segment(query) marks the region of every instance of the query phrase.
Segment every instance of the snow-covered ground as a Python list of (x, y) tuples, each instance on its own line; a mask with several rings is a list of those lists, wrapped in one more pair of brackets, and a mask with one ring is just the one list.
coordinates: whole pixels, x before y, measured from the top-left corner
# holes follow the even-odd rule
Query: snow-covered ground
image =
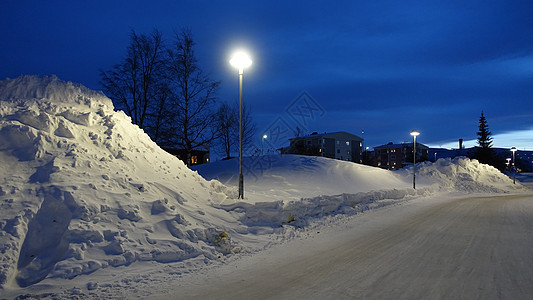
[(417, 165), (417, 190), (412, 190), (412, 170), (408, 168), (394, 172), (357, 164), (323, 158), (291, 155), (274, 155), (245, 158), (245, 200), (238, 200), (236, 186), (237, 160), (223, 161), (197, 167), (195, 171), (188, 169), (181, 161), (162, 150), (122, 112), (116, 112), (110, 100), (102, 94), (52, 76), (23, 76), (0, 81), (0, 298), (21, 295), (47, 295), (52, 298), (71, 297), (109, 298), (124, 295), (147, 297), (163, 284), (175, 282), (187, 274), (203, 272), (221, 263), (237, 264), (240, 257), (253, 257), (257, 252), (307, 234), (308, 230), (330, 225), (368, 210), (437, 196), (471, 193), (505, 193), (526, 191), (525, 187), (491, 167), (466, 158), (444, 159)]

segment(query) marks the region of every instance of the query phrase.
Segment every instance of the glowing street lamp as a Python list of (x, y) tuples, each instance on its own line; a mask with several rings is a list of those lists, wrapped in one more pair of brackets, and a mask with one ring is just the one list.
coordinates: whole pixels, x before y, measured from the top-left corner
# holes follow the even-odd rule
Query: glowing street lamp
[(415, 129), (411, 131), (410, 135), (414, 136), (413, 137), (413, 189), (416, 189), (415, 181), (416, 177), (416, 137), (420, 134), (418, 130)]
[(230, 64), (235, 67), (239, 69), (239, 198), (242, 199), (244, 198), (244, 185), (243, 180), (242, 167), (243, 129), (243, 105), (242, 94), (243, 72), (244, 68), (248, 67), (252, 64), (252, 60), (243, 52), (239, 52), (234, 55), (230, 61)]
[(265, 133), (262, 137), (262, 144), (261, 155), (263, 155), (263, 147), (264, 141), (267, 137), (267, 136)]
[(515, 153), (517, 150), (517, 148), (513, 147), (509, 150), (511, 151), (513, 156), (512, 157), (512, 164), (513, 180), (513, 184), (515, 184), (516, 167), (515, 164)]

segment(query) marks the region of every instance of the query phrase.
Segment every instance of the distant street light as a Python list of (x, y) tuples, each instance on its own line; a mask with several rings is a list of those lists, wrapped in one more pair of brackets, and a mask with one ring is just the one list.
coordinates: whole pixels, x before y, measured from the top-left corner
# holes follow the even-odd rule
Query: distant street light
[(512, 166), (513, 180), (513, 184), (515, 184), (516, 167), (515, 164), (515, 153), (517, 150), (517, 148), (513, 147), (509, 150), (511, 151), (513, 156), (512, 157)]
[(230, 61), (230, 64), (235, 67), (239, 69), (239, 198), (242, 199), (244, 198), (244, 186), (242, 168), (242, 163), (243, 133), (243, 107), (242, 92), (243, 76), (243, 72), (244, 68), (248, 67), (252, 64), (252, 60), (243, 52), (239, 52), (234, 55)]
[(263, 147), (264, 141), (267, 137), (267, 136), (265, 133), (262, 137), (262, 144), (261, 155), (263, 155)]
[(420, 133), (415, 129), (411, 131), (410, 135), (412, 135), (414, 140), (413, 141), (413, 189), (416, 189), (415, 181), (416, 177), (416, 138)]

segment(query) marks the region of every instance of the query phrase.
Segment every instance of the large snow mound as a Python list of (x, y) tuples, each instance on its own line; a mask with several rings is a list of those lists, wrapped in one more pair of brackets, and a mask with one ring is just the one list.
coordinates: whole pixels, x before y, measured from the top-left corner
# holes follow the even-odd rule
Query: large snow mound
[[(244, 157), (243, 162), (243, 169), (245, 189), (245, 195), (249, 202), (269, 201), (273, 197), (288, 200), (298, 200), (305, 198), (343, 193), (353, 193), (366, 192), (386, 188), (391, 189), (396, 188), (400, 189), (409, 187), (402, 178), (387, 170), (349, 162), (321, 157), (294, 155), (268, 155), (264, 156)], [(207, 179), (215, 179), (227, 185), (236, 186), (238, 182), (238, 159), (233, 159), (192, 167)]]
[(1, 215), (0, 226), (0, 286), (28, 286), (48, 277), (70, 278), (110, 266), (126, 265), (136, 261), (179, 261), (197, 256), (216, 257), (220, 250), (215, 240), (222, 229), (223, 221), (210, 222), (217, 210), (207, 205), (211, 201), (221, 201), (233, 192), (217, 182), (208, 182), (185, 166), (181, 161), (162, 150), (122, 112), (115, 112), (111, 101), (102, 94), (73, 83), (61, 81), (55, 76), (24, 76), (0, 82), (0, 196)]
[[(432, 162), (427, 161), (416, 165), (417, 183), (423, 186), (430, 186), (435, 189), (440, 190), (453, 190), (465, 192), (480, 193), (502, 193), (517, 190), (525, 190), (524, 186), (520, 184), (513, 184), (513, 180), (492, 166), (481, 163), (475, 159), (471, 159), (464, 157), (457, 157), (455, 158), (445, 158)], [(412, 176), (413, 166), (397, 172), (405, 177)]]

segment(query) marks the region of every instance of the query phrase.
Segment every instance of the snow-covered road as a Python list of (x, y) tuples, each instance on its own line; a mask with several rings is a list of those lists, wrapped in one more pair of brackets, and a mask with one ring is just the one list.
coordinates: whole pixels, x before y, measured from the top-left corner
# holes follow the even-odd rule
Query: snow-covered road
[(504, 195), (418, 201), (361, 215), (344, 224), (326, 229), (308, 238), (270, 249), (250, 259), (244, 259), (236, 264), (229, 264), (206, 274), (185, 278), (174, 291), (166, 291), (179, 298), (272, 299), (317, 299), (334, 298), (381, 299), (524, 299), (533, 296), (533, 195)]

